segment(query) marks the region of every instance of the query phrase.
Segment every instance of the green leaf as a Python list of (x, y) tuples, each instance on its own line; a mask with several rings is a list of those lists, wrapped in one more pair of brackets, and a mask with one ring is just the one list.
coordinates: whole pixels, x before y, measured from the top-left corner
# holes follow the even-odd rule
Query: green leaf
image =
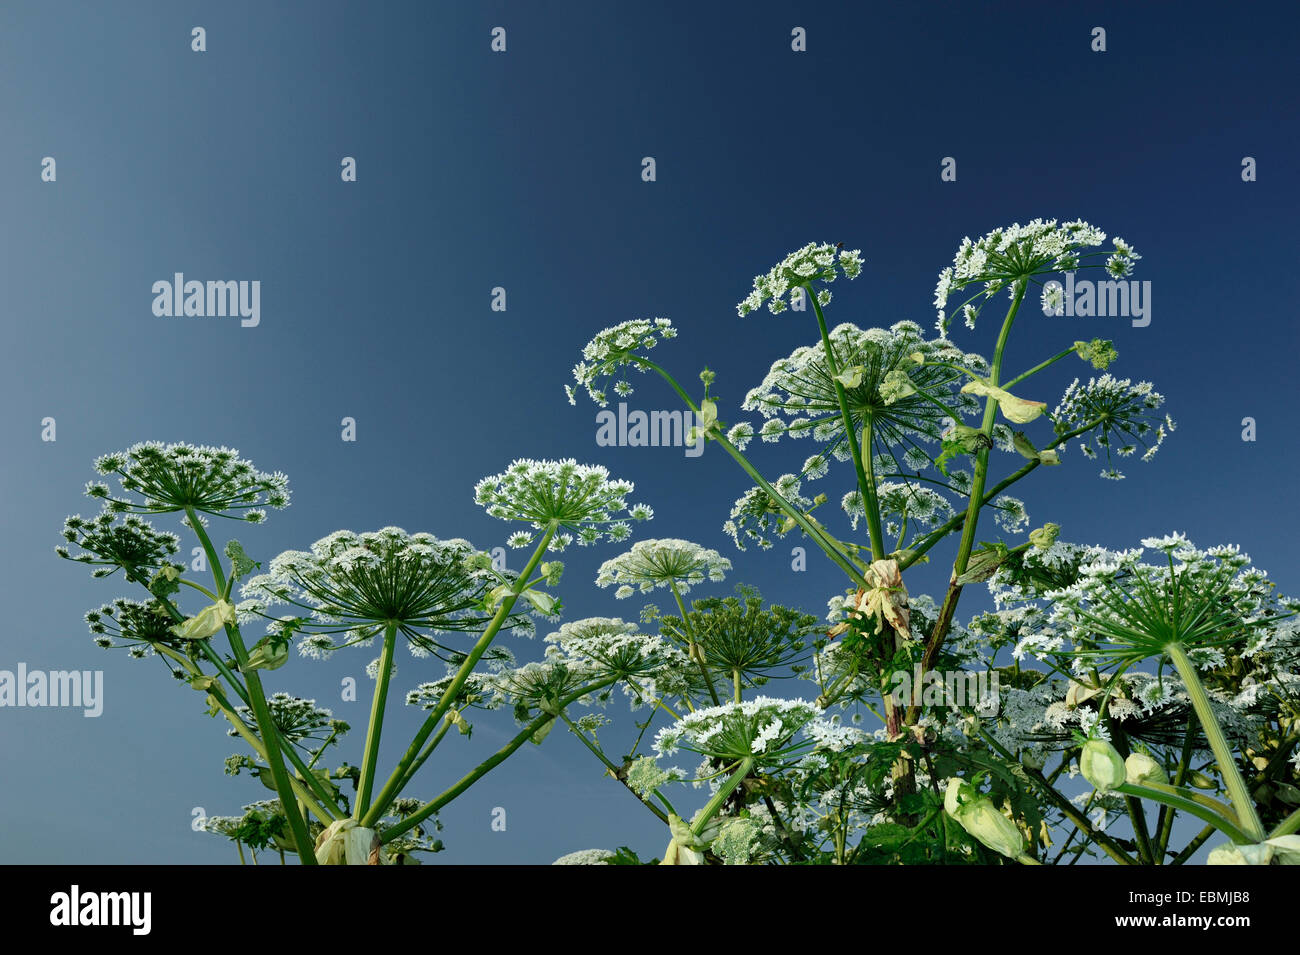
[(552, 616), (558, 607), (558, 602), (556, 598), (546, 593), (530, 589), (524, 592), (523, 596), (543, 615)]
[(992, 440), (979, 429), (958, 423), (942, 440), (942, 452), (935, 462), (941, 472), (947, 477), (946, 463), (959, 455), (975, 455), (981, 448), (992, 448)]
[(1032, 421), (1042, 414), (1046, 407), (1045, 402), (1037, 402), (1019, 398), (983, 379), (977, 379), (962, 386), (961, 392), (992, 398), (997, 401), (1002, 414), (1012, 423), (1023, 424)]
[(697, 415), (697, 425), (702, 431), (707, 432), (715, 423), (717, 419), (717, 410), (716, 403), (710, 399), (703, 399), (700, 404), (700, 409)]
[(1016, 431), (1013, 435), (1013, 444), (1017, 452), (1029, 460), (1036, 460), (1045, 465), (1060, 465), (1059, 453), (1054, 449), (1039, 451), (1027, 438), (1023, 432)]
[(253, 561), (245, 552), (239, 541), (231, 539), (225, 547), (225, 553), (232, 563), (232, 576), (242, 577), (261, 567), (260, 562)]
[(854, 365), (843, 369), (839, 374), (834, 376), (835, 380), (848, 389), (856, 388), (860, 385), (864, 374), (866, 370), (864, 366), (860, 365)]
[(982, 544), (981, 549), (973, 553), (967, 563), (967, 571), (956, 579), (955, 584), (962, 585), (989, 580), (1009, 556), (1008, 548), (1000, 542)]

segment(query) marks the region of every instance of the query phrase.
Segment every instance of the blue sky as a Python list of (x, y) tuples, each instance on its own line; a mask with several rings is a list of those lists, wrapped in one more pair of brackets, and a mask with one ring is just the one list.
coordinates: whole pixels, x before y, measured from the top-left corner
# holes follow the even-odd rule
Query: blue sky
[[(53, 557), (63, 517), (95, 508), (80, 495), (94, 456), (144, 440), (226, 444), (291, 479), (295, 503), (260, 528), (234, 530), (259, 560), (335, 531), (393, 525), (498, 547), (510, 529), (472, 505), (473, 483), (517, 457), (579, 457), (630, 479), (658, 514), (644, 534), (688, 537), (721, 550), (765, 596), (820, 614), (842, 583), (829, 564), (791, 572), (789, 547), (737, 554), (720, 527), (747, 480), (716, 448), (693, 460), (677, 449), (597, 447), (591, 404), (569, 407), (560, 389), (590, 335), (627, 318), (669, 316), (682, 332), (658, 357), (685, 382), (709, 364), (724, 402), (739, 402), (774, 360), (815, 337), (808, 315), (735, 314), (754, 277), (808, 241), (843, 242), (866, 258), (862, 278), (836, 287), (828, 318), (871, 327), (909, 318), (929, 327), (934, 280), (963, 237), (1034, 217), (1083, 218), (1136, 245), (1153, 292), (1151, 324), (1027, 314), (1007, 362), (1025, 368), (1079, 338), (1111, 337), (1122, 356), (1112, 372), (1154, 382), (1179, 427), (1154, 460), (1113, 484), (1078, 457), (1022, 488), (1033, 523), (1059, 522), (1064, 538), (1119, 547), (1177, 529), (1201, 544), (1236, 541), (1288, 591), (1298, 586), (1291, 491), (1297, 466), (1294, 402), (1298, 126), (1294, 4), (889, 4), (161, 3), (12, 3), (0, 7), (0, 275), (5, 293), (2, 355), (4, 543), (0, 669), (103, 669), (106, 711), (0, 709), (2, 862), (228, 862), (227, 845), (190, 829), (193, 808), (228, 814), (265, 791), (220, 773), (233, 742), (159, 667), (95, 649), (80, 614), (125, 592)], [(446, 811), (446, 862), (546, 862), (569, 850), (623, 844), (656, 855), (667, 841), (656, 821), (608, 779), (578, 742), (557, 732), (541, 748), (529, 747)], [(151, 285), (180, 271), (190, 278), (260, 280), (261, 320), (155, 317)], [(295, 662), (271, 679), (363, 726), (366, 704), (339, 701), (340, 679), (361, 674), (369, 653)], [(613, 548), (571, 552), (562, 592), (570, 617), (637, 613), (590, 583)], [(434, 794), (513, 732), (508, 714), (496, 714), (425, 769), (420, 793)], [(808, 452), (778, 444), (752, 455), (767, 474), (792, 470)], [(648, 380), (633, 399), (644, 409), (674, 408), (671, 395)], [(1049, 404), (1085, 365), (1041, 377)], [(956, 329), (959, 345), (988, 353), (992, 331)], [(417, 717), (401, 712), (391, 723), (389, 760)], [(911, 588), (936, 590), (947, 571), (924, 568)], [(792, 27), (807, 28), (808, 52), (790, 51)], [(358, 182), (340, 181), (342, 157), (357, 158)], [(488, 49), (494, 26), (507, 28), (507, 53)], [(941, 158), (956, 158), (957, 181), (940, 182)], [(192, 27), (206, 28), (207, 52), (190, 51)], [(1107, 29), (1107, 52), (1090, 50), (1092, 27)], [(342, 418), (357, 420), (357, 441), (340, 441)], [(489, 828), (494, 806), (507, 809), (506, 832)], [(57, 182), (40, 181), (45, 156), (57, 160)], [(495, 286), (507, 289), (507, 311), (489, 309)], [(657, 182), (641, 181), (644, 156), (656, 158)], [(1240, 179), (1245, 156), (1257, 159), (1258, 181)], [(1256, 420), (1257, 441), (1242, 441), (1242, 418)], [(408, 658), (397, 683), (426, 675)], [(44, 418), (55, 418), (57, 441), (41, 440)]]

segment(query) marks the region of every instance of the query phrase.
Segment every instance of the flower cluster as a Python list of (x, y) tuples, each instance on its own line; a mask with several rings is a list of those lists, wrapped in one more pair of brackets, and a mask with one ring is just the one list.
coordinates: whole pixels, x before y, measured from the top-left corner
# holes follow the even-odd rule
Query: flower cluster
[(752, 758), (768, 763), (778, 763), (801, 753), (812, 744), (794, 742), (797, 735), (822, 715), (820, 708), (804, 701), (759, 696), (746, 701), (699, 709), (657, 732), (654, 750), (662, 756), (670, 756), (682, 749), (712, 758), (731, 761)]
[(1118, 480), (1124, 477), (1112, 464), (1112, 455), (1122, 458), (1130, 457), (1143, 447), (1142, 460), (1149, 461), (1156, 453), (1167, 434), (1176, 428), (1171, 416), (1153, 414), (1164, 402), (1163, 396), (1154, 391), (1151, 382), (1134, 382), (1107, 374), (1081, 385), (1077, 378), (1067, 389), (1053, 415), (1057, 433), (1063, 435), (1086, 428), (1079, 449), (1089, 458), (1097, 458), (1096, 446), (1104, 451), (1108, 466), (1101, 477)]
[[(267, 703), (273, 722), (283, 739), (302, 746), (305, 741), (324, 742), (332, 736), (347, 732), (349, 728), (346, 722), (335, 719), (329, 709), (317, 706), (315, 700), (302, 698), (280, 691), (267, 698)], [(236, 711), (246, 723), (255, 724), (254, 715), (249, 707), (239, 706)], [(229, 736), (238, 736), (237, 730), (232, 727), (226, 731)]]
[(601, 587), (617, 585), (616, 598), (626, 598), (636, 592), (647, 593), (659, 587), (672, 587), (679, 593), (685, 594), (694, 585), (707, 580), (720, 583), (731, 568), (731, 562), (716, 551), (683, 539), (650, 539), (637, 542), (627, 552), (604, 562), (599, 569), (595, 584)]
[[(1025, 225), (1016, 224), (994, 230), (978, 240), (964, 239), (955, 255), (954, 264), (941, 272), (935, 291), (934, 305), (938, 311), (937, 327), (941, 335), (947, 335), (949, 321), (946, 309), (950, 296), (974, 286), (981, 287), (959, 307), (968, 326), (973, 328), (975, 320), (985, 304), (1000, 291), (1007, 288), (1014, 292), (1036, 276), (1080, 268), (1083, 258), (1105, 253), (1082, 253), (1086, 249), (1098, 246), (1106, 239), (1105, 233), (1081, 220), (1060, 224), (1054, 219), (1035, 219)], [(1107, 271), (1117, 277), (1128, 276), (1138, 255), (1124, 240), (1116, 239), (1114, 252), (1106, 264)]]
[[(609, 479), (609, 471), (601, 466), (578, 464), (574, 459), (544, 460), (518, 459), (505, 472), (482, 479), (475, 487), (475, 501), (495, 518), (527, 522), (538, 531), (566, 529), (550, 538), (549, 550), (561, 551), (576, 538), (579, 545), (592, 545), (604, 538), (614, 542), (626, 540), (631, 534), (630, 520), (644, 521), (653, 518), (653, 510), (645, 504), (628, 505), (625, 498), (635, 489), (631, 481)], [(508, 541), (511, 547), (525, 547), (537, 537), (536, 533), (516, 532)]]
[(1142, 563), (1143, 548), (1099, 555), (1079, 568), (1077, 580), (1069, 586), (1044, 594), (1054, 605), (1049, 622), (1089, 659), (1105, 664), (1163, 658), (1170, 646), (1180, 647), (1202, 668), (1224, 663), (1223, 646), (1239, 645), (1247, 657), (1281, 625), (1289, 633), (1300, 602), (1276, 596), (1264, 572), (1253, 567), (1248, 556), (1231, 544), (1199, 550), (1180, 534), (1142, 540), (1143, 547), (1162, 553), (1165, 559), (1157, 564)]
[(171, 628), (174, 622), (167, 609), (159, 600), (144, 602), (120, 598), (86, 614), (85, 618), (96, 644), (102, 648), (126, 648), (132, 658), (140, 659), (150, 655), (157, 644), (177, 649), (187, 642), (178, 638)]
[[(387, 624), (395, 625), (417, 657), (445, 650), (427, 632), (459, 632), (480, 630), (492, 616), (482, 609), (484, 596), (494, 584), (489, 558), (461, 539), (441, 540), (428, 533), (409, 534), (400, 528), (390, 527), (374, 532), (337, 531), (317, 541), (310, 551), (286, 551), (272, 560), (269, 572), (248, 579), (241, 592), (247, 600), (239, 608), (243, 615), (264, 614), (269, 607), (279, 605), (303, 611), (304, 617), (293, 618), (294, 628), (306, 633), (298, 647), (305, 656), (325, 656), (344, 645), (369, 643)], [(343, 635), (337, 644), (334, 635)]]
[(619, 397), (627, 397), (634, 391), (626, 376), (626, 369), (631, 368), (643, 373), (646, 369), (643, 353), (653, 348), (660, 342), (676, 337), (676, 330), (668, 318), (630, 320), (604, 330), (587, 343), (583, 350), (583, 360), (572, 369), (577, 385), (565, 385), (570, 404), (576, 404), (576, 386), (584, 387), (590, 398), (602, 407), (608, 404), (607, 391), (596, 386), (603, 379), (619, 376), (612, 387)]
[(237, 518), (257, 523), (265, 519), (267, 507), (281, 509), (289, 505), (288, 479), (284, 474), (259, 472), (249, 461), (240, 458), (237, 450), (224, 447), (198, 446), (181, 443), (144, 442), (135, 445), (125, 451), (103, 455), (95, 461), (95, 468), (101, 475), (116, 475), (123, 492), (141, 497), (113, 497), (107, 484), (94, 482), (87, 486), (87, 495), (104, 500), (109, 510), (142, 513), (166, 513), (191, 509), (199, 513)]
[[(841, 271), (850, 280), (855, 279), (861, 272), (863, 261), (858, 250), (845, 250), (835, 245), (810, 243), (786, 257), (765, 275), (755, 277), (753, 291), (737, 306), (738, 316), (743, 317), (758, 309), (766, 302), (771, 313), (775, 315), (784, 311), (788, 306), (786, 295), (794, 287), (811, 287), (812, 281), (833, 282)], [(822, 289), (817, 293), (819, 306), (826, 306), (831, 300), (830, 290)]]
[(144, 583), (161, 567), (170, 565), (167, 558), (177, 553), (180, 539), (173, 533), (156, 531), (148, 521), (135, 515), (121, 516), (106, 509), (95, 517), (88, 520), (76, 514), (66, 518), (62, 534), (66, 542), (81, 548), (81, 553), (73, 554), (64, 544), (55, 548), (59, 557), (95, 566), (92, 576), (105, 577), (122, 568), (128, 579)]
[[(481, 659), (486, 664), (486, 672), (478, 671), (471, 672), (451, 702), (455, 709), (473, 708), (485, 710), (497, 710), (505, 701), (497, 676), (514, 668), (516, 664), (514, 654), (506, 647), (494, 645), (488, 648)], [(441, 679), (422, 683), (407, 693), (406, 704), (432, 710), (437, 707), (456, 678), (460, 663), (448, 663), (446, 675)]]
[[(765, 550), (773, 546), (772, 536), (779, 536), (790, 529), (786, 516), (774, 498), (764, 488), (756, 487), (748, 491), (735, 502), (723, 529), (732, 539), (738, 549), (744, 552), (746, 542), (750, 542)], [(814, 502), (800, 493), (801, 482), (793, 473), (782, 476), (771, 486), (793, 507), (806, 511)]]
[[(828, 333), (839, 375), (834, 375), (822, 343), (801, 347), (773, 364), (762, 383), (748, 392), (742, 409), (760, 413), (766, 420), (758, 432), (764, 441), (810, 436), (825, 447), (805, 469), (808, 477), (823, 475), (828, 454), (844, 462), (851, 457), (850, 443), (869, 421), (872, 427), (874, 452), (902, 467), (897, 457), (912, 452), (906, 463), (918, 468), (929, 465), (931, 459), (916, 442), (937, 443), (949, 414), (944, 405), (962, 415), (978, 413), (979, 401), (959, 390), (966, 369), (976, 374), (987, 373), (987, 364), (980, 355), (964, 353), (946, 340), (926, 340), (918, 324), (904, 320), (886, 329), (862, 329), (846, 322)], [(853, 433), (846, 434), (836, 386), (844, 388)], [(754, 434), (751, 424), (734, 425), (728, 438), (739, 444)]]
[(616, 618), (592, 617), (563, 624), (559, 630), (547, 636), (548, 657), (575, 665), (594, 679), (615, 679), (629, 682), (629, 692), (640, 696), (647, 679), (652, 679), (663, 671), (682, 672), (690, 665), (686, 655), (661, 637), (639, 633), (635, 625)]

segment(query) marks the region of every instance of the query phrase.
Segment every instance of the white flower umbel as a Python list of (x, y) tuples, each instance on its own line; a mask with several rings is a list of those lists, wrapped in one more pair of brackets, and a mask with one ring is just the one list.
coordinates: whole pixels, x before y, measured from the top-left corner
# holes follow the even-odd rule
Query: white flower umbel
[(653, 747), (659, 755), (670, 756), (682, 749), (712, 758), (732, 761), (750, 759), (760, 764), (777, 764), (803, 754), (813, 745), (808, 742), (796, 742), (796, 738), (809, 723), (821, 716), (821, 709), (808, 702), (760, 696), (751, 700), (699, 709), (658, 732)]
[(609, 865), (608, 860), (614, 857), (617, 853), (602, 849), (587, 849), (569, 853), (555, 860), (551, 865)]
[(855, 437), (871, 421), (874, 453), (893, 462), (895, 471), (901, 468), (900, 458), (911, 450), (913, 463), (929, 463), (918, 461), (917, 442), (936, 444), (948, 414), (936, 399), (963, 415), (978, 413), (979, 402), (959, 389), (969, 378), (960, 369), (987, 375), (987, 364), (981, 356), (964, 353), (946, 340), (926, 340), (919, 325), (904, 320), (887, 329), (862, 329), (846, 322), (828, 332), (840, 377), (833, 377), (823, 343), (801, 347), (773, 364), (761, 384), (748, 392), (742, 409), (757, 412), (767, 419), (761, 431), (764, 440), (810, 435), (825, 448), (823, 454), (846, 462), (851, 456), (836, 388), (837, 382), (843, 389)]
[(1168, 434), (1175, 430), (1175, 423), (1170, 416), (1157, 413), (1165, 398), (1154, 390), (1150, 382), (1134, 382), (1107, 374), (1090, 380), (1083, 386), (1077, 379), (1068, 387), (1054, 413), (1057, 433), (1063, 435), (1081, 431), (1079, 448), (1087, 458), (1096, 458), (1100, 448), (1109, 466), (1101, 475), (1109, 479), (1120, 479), (1124, 476), (1113, 465), (1111, 456), (1130, 457), (1141, 447), (1143, 462), (1152, 459)]
[(683, 595), (694, 585), (705, 581), (722, 582), (732, 563), (715, 551), (683, 539), (650, 539), (636, 542), (630, 550), (603, 563), (597, 574), (596, 584), (601, 587), (618, 586), (617, 597), (624, 598), (631, 595), (634, 588), (645, 594), (661, 587), (671, 587)]
[(618, 397), (626, 397), (634, 392), (627, 375), (628, 368), (643, 373), (647, 369), (641, 361), (645, 353), (662, 342), (676, 337), (676, 330), (667, 318), (631, 320), (601, 331), (583, 349), (583, 360), (572, 369), (576, 384), (565, 386), (570, 404), (576, 404), (576, 390), (579, 386), (585, 389), (592, 400), (602, 407), (608, 405), (608, 393), (601, 383), (613, 379), (613, 388)]
[[(389, 624), (405, 637), (415, 654), (434, 654), (445, 660), (455, 654), (431, 635), (440, 632), (474, 632), (482, 629), (492, 615), (482, 610), (482, 600), (496, 580), (484, 572), (484, 555), (463, 539), (441, 540), (428, 533), (409, 534), (400, 528), (389, 527), (373, 532), (337, 531), (317, 541), (310, 551), (286, 551), (271, 561), (269, 572), (248, 579), (241, 594), (255, 603), (246, 606), (261, 613), (273, 606), (290, 607), (301, 613), (296, 628), (306, 635), (299, 649), (306, 655), (320, 655), (350, 644), (367, 644)], [(316, 638), (333, 635), (339, 639), (331, 646)]]
[(180, 443), (143, 442), (121, 452), (104, 455), (95, 461), (95, 468), (101, 475), (116, 475), (123, 493), (122, 497), (112, 497), (106, 484), (88, 484), (87, 494), (102, 499), (111, 510), (141, 513), (165, 513), (192, 510), (198, 513), (242, 519), (257, 523), (265, 518), (265, 507), (281, 509), (289, 504), (288, 478), (283, 474), (258, 471), (249, 461), (240, 458), (237, 450), (224, 447), (198, 446)]
[[(758, 309), (766, 302), (772, 315), (779, 314), (788, 308), (787, 296), (791, 289), (817, 281), (832, 283), (840, 273), (850, 280), (855, 279), (861, 272), (863, 261), (858, 250), (846, 250), (830, 244), (809, 243), (786, 257), (765, 275), (755, 277), (752, 292), (737, 306), (738, 316), (743, 317)], [(824, 306), (830, 303), (831, 294), (829, 290), (823, 289), (818, 292), (818, 304)]]
[[(996, 229), (976, 241), (967, 236), (959, 246), (952, 265), (941, 272), (935, 290), (934, 305), (938, 311), (936, 326), (941, 334), (947, 335), (950, 320), (949, 299), (956, 294), (971, 292), (955, 309), (962, 312), (968, 327), (973, 327), (984, 305), (999, 292), (1032, 281), (1043, 275), (1103, 265), (1097, 259), (1108, 253), (1087, 251), (1103, 244), (1106, 237), (1104, 232), (1081, 220), (1060, 224), (1054, 219), (1035, 219), (1024, 225), (1016, 224)], [(1114, 275), (1117, 268), (1131, 269), (1131, 263), (1139, 257), (1126, 242), (1115, 240), (1115, 251), (1108, 257), (1114, 262), (1104, 267)]]
[[(482, 479), (475, 487), (475, 500), (492, 516), (501, 519), (527, 522), (538, 531), (559, 531), (550, 539), (549, 550), (560, 551), (576, 538), (579, 545), (592, 545), (603, 539), (615, 542), (626, 540), (631, 534), (630, 521), (651, 520), (654, 511), (644, 504), (628, 505), (625, 498), (635, 489), (632, 482), (610, 478), (608, 470), (602, 466), (578, 464), (574, 459), (554, 460), (518, 459), (505, 472)], [(512, 534), (511, 546), (527, 546), (537, 535), (525, 538)]]

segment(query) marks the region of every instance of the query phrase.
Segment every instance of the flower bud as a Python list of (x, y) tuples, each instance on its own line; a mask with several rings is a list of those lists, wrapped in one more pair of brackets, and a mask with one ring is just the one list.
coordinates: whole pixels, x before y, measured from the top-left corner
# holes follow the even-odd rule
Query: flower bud
[(945, 811), (970, 835), (988, 848), (1010, 858), (1018, 858), (1025, 850), (1024, 838), (1019, 828), (1010, 820), (996, 809), (991, 799), (982, 795), (964, 780), (955, 777), (950, 779), (945, 798)]
[[(1054, 544), (1060, 532), (1059, 524), (1048, 523), (1029, 534), (1029, 539), (1033, 547), (1040, 550), (1046, 550)], [(1042, 455), (1049, 453), (1040, 451), (1040, 460)]]
[(1079, 759), (1079, 768), (1086, 780), (1100, 792), (1107, 792), (1123, 784), (1126, 780), (1125, 762), (1116, 749), (1105, 739), (1091, 739), (1086, 742), (1082, 748)]
[(1204, 790), (1213, 790), (1218, 788), (1216, 782), (1210, 777), (1205, 774), (1198, 771), (1192, 770), (1187, 773), (1186, 780), (1188, 784), (1196, 788)]
[(275, 640), (267, 638), (257, 644), (249, 651), (248, 662), (239, 669), (245, 673), (255, 670), (274, 670), (284, 665), (290, 657), (288, 641), (283, 639)]
[(1129, 755), (1125, 762), (1125, 779), (1128, 784), (1143, 785), (1150, 783), (1167, 784), (1169, 780), (1164, 768), (1157, 760), (1146, 754), (1134, 752)]

